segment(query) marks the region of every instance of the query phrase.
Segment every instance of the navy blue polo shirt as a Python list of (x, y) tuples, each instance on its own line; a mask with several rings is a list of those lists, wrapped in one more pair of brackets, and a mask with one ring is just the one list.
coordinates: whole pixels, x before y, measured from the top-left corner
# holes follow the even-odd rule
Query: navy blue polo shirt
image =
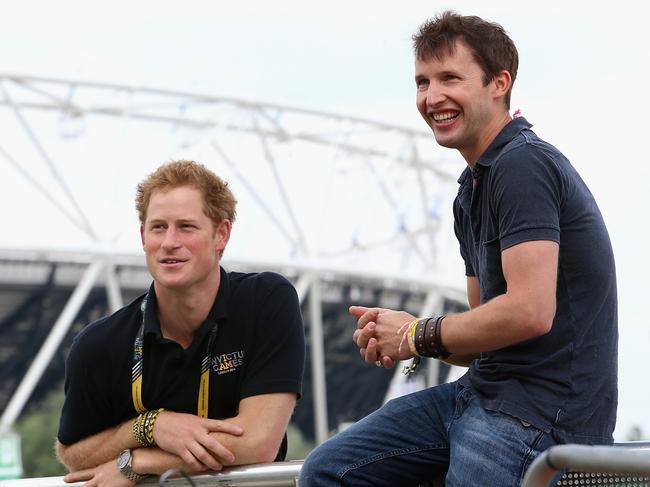
[(455, 229), (468, 276), (478, 277), (481, 304), (507, 291), (501, 263), (501, 251), (525, 241), (548, 240), (559, 243), (559, 262), (557, 284), (557, 308), (551, 332), (492, 352), (481, 353), (461, 380), (475, 390), (485, 408), (512, 415), (554, 435), (559, 442), (598, 443), (611, 442), (616, 419), (617, 399), (617, 306), (614, 258), (605, 224), (592, 194), (568, 160), (554, 147), (537, 137), (526, 120), (522, 116), (507, 124), (477, 162), (473, 171), (468, 166), (461, 176), (459, 192), (454, 204)]
[[(144, 322), (143, 403), (147, 410), (162, 408), (196, 415), (201, 365), (213, 327), (219, 327), (210, 355), (209, 417), (218, 419), (236, 416), (240, 399), (265, 393), (292, 392), (300, 396), (305, 352), (303, 324), (297, 295), (292, 285), (284, 277), (273, 273), (245, 274), (221, 270), (221, 281), (214, 304), (206, 320), (199, 328), (191, 345), (185, 350), (176, 342), (162, 337), (153, 285), (149, 290)], [(142, 322), (141, 297), (112, 315), (90, 324), (76, 336), (67, 359), (65, 386), (66, 397), (61, 416), (58, 438), (61, 443), (68, 445), (137, 416), (131, 393), (131, 374), (134, 340)]]

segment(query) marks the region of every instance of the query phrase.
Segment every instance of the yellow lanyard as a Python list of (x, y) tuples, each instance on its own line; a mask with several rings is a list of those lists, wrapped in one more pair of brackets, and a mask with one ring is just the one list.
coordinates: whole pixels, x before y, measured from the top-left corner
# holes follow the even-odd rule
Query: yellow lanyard
[[(134, 341), (134, 347), (132, 373), (132, 398), (135, 409), (139, 414), (147, 411), (142, 401), (143, 371), (144, 341), (143, 342), (145, 314), (148, 294), (144, 297), (140, 307), (142, 315), (142, 322), (138, 332)], [(215, 324), (211, 331), (205, 355), (202, 361), (199, 390), (197, 402), (197, 413), (199, 417), (207, 418), (209, 409), (210, 356), (213, 343), (218, 331), (218, 324)]]

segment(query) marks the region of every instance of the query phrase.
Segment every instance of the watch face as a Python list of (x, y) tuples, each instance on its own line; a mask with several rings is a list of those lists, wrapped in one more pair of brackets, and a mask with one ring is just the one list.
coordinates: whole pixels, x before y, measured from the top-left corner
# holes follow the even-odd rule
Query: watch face
[(131, 456), (129, 449), (122, 451), (118, 457), (117, 462), (119, 468), (122, 469), (127, 466)]

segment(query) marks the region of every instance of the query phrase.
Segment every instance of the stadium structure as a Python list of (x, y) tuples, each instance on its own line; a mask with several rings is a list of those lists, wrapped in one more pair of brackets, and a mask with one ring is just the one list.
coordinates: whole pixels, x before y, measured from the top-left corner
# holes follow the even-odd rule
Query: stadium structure
[(457, 189), (456, 177), (461, 167), (451, 154), (443, 156), (429, 133), (362, 118), (253, 101), (133, 86), (0, 74), (0, 163), (4, 165), (0, 194), (5, 225), (0, 242), (0, 393), (1, 426), (4, 430), (52, 389), (62, 387), (65, 356), (74, 334), (93, 320), (116, 309), (143, 293), (150, 283), (139, 241), (138, 224), (133, 202), (137, 182), (161, 163), (173, 159), (193, 159), (205, 164), (228, 181), (239, 201), (238, 216), (223, 263), (227, 269), (242, 271), (272, 270), (282, 273), (294, 283), (301, 301), (308, 343), (304, 393), (293, 419), (306, 437), (321, 442), (342, 424), (359, 419), (391, 396), (440, 382), (458, 370), (439, 370), (434, 360), (407, 382), (398, 368), (392, 372), (363, 364), (350, 338), (356, 322), (346, 313), (350, 304), (404, 309), (416, 315), (428, 315), (465, 306), (464, 285), (452, 224), (451, 202)]

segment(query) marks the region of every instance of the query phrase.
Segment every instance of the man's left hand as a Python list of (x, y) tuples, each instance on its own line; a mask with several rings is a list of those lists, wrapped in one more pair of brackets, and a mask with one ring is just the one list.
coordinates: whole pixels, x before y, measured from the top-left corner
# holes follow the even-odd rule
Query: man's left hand
[(86, 481), (82, 487), (131, 487), (135, 485), (135, 482), (130, 480), (120, 472), (117, 466), (116, 459), (110, 461), (93, 468), (78, 471), (67, 474), (64, 478), (65, 482), (70, 483)]
[(415, 320), (414, 316), (406, 312), (380, 308), (369, 308), (358, 306), (351, 306), (349, 310), (352, 315), (358, 318), (357, 327), (352, 338), (359, 348), (362, 358), (368, 363), (381, 362), (382, 366), (389, 368), (393, 366), (396, 361), (412, 358), (409, 348), (402, 340), (404, 327)]

